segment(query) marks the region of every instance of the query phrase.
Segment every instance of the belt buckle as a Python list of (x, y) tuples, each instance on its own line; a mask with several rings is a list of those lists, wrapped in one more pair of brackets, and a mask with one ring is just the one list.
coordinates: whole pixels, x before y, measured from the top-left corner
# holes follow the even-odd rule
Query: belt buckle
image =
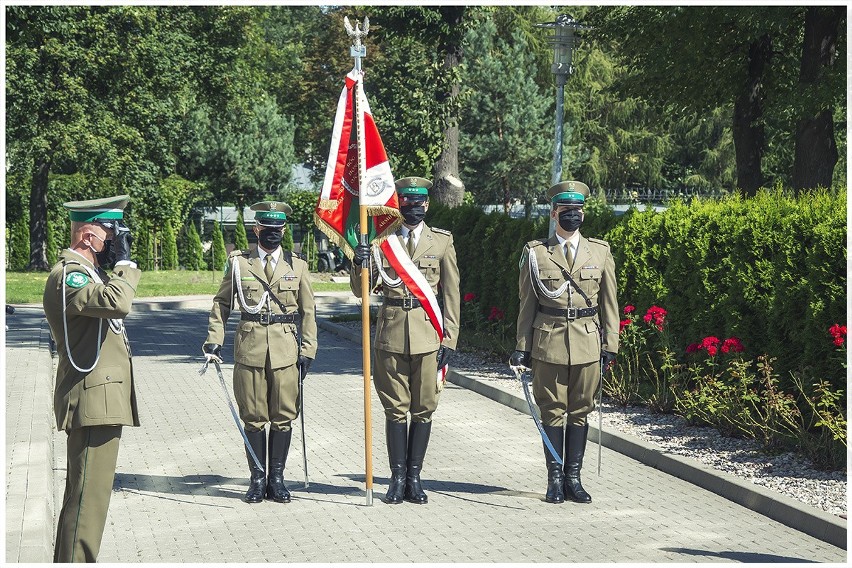
[(578, 315), (578, 309), (575, 307), (569, 307), (568, 309), (567, 307), (567, 312), (566, 316), (568, 320), (573, 320), (577, 319)]
[(404, 297), (402, 300), (402, 306), (404, 310), (409, 310), (413, 309), (413, 299), (409, 297)]
[(269, 325), (270, 323), (270, 315), (272, 315), (268, 312), (261, 312), (260, 314), (260, 318), (259, 323), (263, 325)]

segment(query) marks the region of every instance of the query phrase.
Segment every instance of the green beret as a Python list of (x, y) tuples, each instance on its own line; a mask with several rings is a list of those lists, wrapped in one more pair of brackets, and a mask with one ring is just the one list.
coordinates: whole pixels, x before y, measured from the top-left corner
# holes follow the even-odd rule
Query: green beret
[(583, 205), (586, 199), (590, 194), (589, 188), (585, 183), (577, 181), (563, 181), (550, 187), (548, 194), (552, 204), (557, 205)]
[(280, 227), (284, 226), (288, 215), (292, 215), (292, 210), (290, 206), (283, 202), (271, 201), (265, 201), (256, 203), (250, 206), (250, 209), (255, 212), (255, 223), (262, 226)]
[(67, 202), (63, 204), (69, 211), (71, 221), (78, 222), (97, 222), (101, 220), (108, 221), (122, 220), (124, 216), (124, 210), (129, 202), (130, 197), (126, 194), (113, 197), (78, 201)]
[(416, 196), (418, 195), (428, 197), (428, 190), (432, 188), (432, 183), (424, 178), (418, 177), (405, 177), (395, 181), (395, 187), (399, 196)]

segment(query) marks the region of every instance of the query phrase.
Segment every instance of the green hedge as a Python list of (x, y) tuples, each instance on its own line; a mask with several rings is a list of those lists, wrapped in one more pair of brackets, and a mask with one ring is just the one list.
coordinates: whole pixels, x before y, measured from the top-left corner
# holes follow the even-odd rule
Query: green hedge
[(842, 386), (846, 372), (834, 360), (837, 354), (827, 329), (834, 323), (846, 323), (846, 188), (830, 191), (818, 190), (797, 198), (777, 190), (763, 191), (753, 198), (730, 197), (717, 202), (676, 203), (663, 213), (633, 212), (608, 233), (619, 275), (619, 301), (644, 308), (654, 304), (667, 308), (670, 329), (680, 349), (707, 336), (739, 337), (753, 356), (765, 353), (778, 357), (776, 367), (786, 385), (788, 371), (798, 371), (815, 378), (826, 378)]
[[(799, 371), (808, 377), (829, 379), (836, 387), (845, 384), (845, 370), (839, 365), (828, 329), (833, 323), (846, 324), (846, 187), (828, 191), (818, 190), (795, 198), (779, 190), (763, 191), (753, 198), (731, 197), (718, 201), (677, 202), (664, 212), (632, 210), (617, 220), (607, 207), (589, 207), (582, 231), (584, 235), (601, 237), (611, 243), (616, 265), (620, 305), (634, 304), (642, 311), (655, 304), (668, 310), (668, 327), (680, 351), (707, 336), (739, 337), (753, 357), (765, 353), (777, 357), (776, 369), (786, 385), (789, 371)], [(499, 213), (486, 214), (476, 207), (466, 206), (450, 209), (437, 205), (430, 207), (426, 223), (452, 231), (461, 275), (461, 294), (475, 293), (484, 311), (494, 306), (503, 310), (512, 322), (518, 314), (518, 263), (524, 242), (547, 235), (548, 219), (516, 220)]]

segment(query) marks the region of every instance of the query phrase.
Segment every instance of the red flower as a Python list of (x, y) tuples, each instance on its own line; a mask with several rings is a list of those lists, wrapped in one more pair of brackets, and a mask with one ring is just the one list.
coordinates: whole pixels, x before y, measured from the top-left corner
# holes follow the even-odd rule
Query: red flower
[(626, 305), (624, 308), (623, 312), (624, 314), (628, 314), (634, 312), (635, 310), (635, 306), (633, 305)]
[(721, 343), (720, 339), (714, 336), (708, 336), (703, 339), (700, 345), (701, 349), (706, 349), (710, 347), (716, 347)]
[(651, 306), (648, 310), (643, 318), (645, 322), (653, 325), (662, 331), (667, 313), (666, 309), (656, 306)]
[(693, 344), (688, 345), (686, 349), (686, 353), (688, 354), (693, 353), (700, 350), (701, 349), (701, 345), (696, 343), (691, 343)]
[(620, 323), (619, 333), (621, 333), (626, 326), (631, 324), (633, 320), (627, 319), (621, 320)]
[(730, 351), (737, 352), (737, 353), (745, 351), (744, 347), (739, 339), (735, 337), (730, 337), (732, 338), (725, 339), (721, 347), (722, 352), (727, 353)]
[(466, 293), (463, 298), (464, 303), (465, 302), (469, 302), (474, 301), (477, 297), (475, 293), (469, 292), (471, 293)]
[(833, 338), (833, 342), (836, 346), (841, 347), (845, 344), (845, 337), (847, 334), (847, 327), (838, 324), (834, 324), (829, 328), (829, 332)]
[(711, 346), (706, 347), (707, 353), (712, 357), (716, 355), (717, 353), (717, 349), (716, 347), (711, 345)]
[(505, 315), (504, 311), (494, 306), (490, 307), (490, 312), (488, 318), (489, 321), (502, 320), (504, 319)]

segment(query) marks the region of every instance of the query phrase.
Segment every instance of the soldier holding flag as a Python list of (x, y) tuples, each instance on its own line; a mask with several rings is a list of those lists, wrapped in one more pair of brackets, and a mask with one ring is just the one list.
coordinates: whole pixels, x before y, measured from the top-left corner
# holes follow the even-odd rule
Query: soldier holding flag
[[(371, 283), (380, 280), (385, 300), (378, 313), (375, 337), (375, 388), (385, 410), (388, 455), (392, 474), (385, 502), (395, 504), (404, 500), (422, 505), (429, 500), (422, 488), (420, 476), (431, 432), (432, 419), (445, 379), (446, 369), (458, 339), (460, 308), (459, 275), (452, 235), (445, 230), (428, 227), (423, 221), (428, 205), (428, 191), (432, 183), (420, 177), (407, 177), (395, 182), (404, 225), (378, 247), (361, 244), (355, 248), (353, 267), (350, 273), (350, 285), (355, 295), (362, 295), (361, 265), (372, 256)], [(436, 300), (439, 290), (443, 297), (443, 311)], [(409, 412), (411, 416), (410, 428), (407, 423)]]
[[(317, 352), (317, 330), (314, 299), (307, 263), (280, 246), (287, 217), (291, 214), (291, 208), (285, 203), (266, 201), (251, 205), (255, 217), (258, 248), (251, 250), (235, 250), (230, 254), (224, 277), (210, 312), (208, 334), (202, 349), (208, 359), (220, 362), (226, 322), (237, 298), (240, 321), (234, 341), (233, 389), (248, 442), (246, 453), (250, 471), (250, 485), (245, 497), (247, 503), (259, 503), (265, 498), (282, 503), (290, 502), (291, 496), (283, 481), (283, 473), (292, 437), (291, 422), (297, 417), (300, 373), (306, 374)], [(268, 422), (269, 428), (268, 449), (265, 427)], [(296, 327), (301, 319), (301, 338)], [(264, 470), (268, 454), (268, 477)], [(260, 459), (255, 462), (251, 452)]]

